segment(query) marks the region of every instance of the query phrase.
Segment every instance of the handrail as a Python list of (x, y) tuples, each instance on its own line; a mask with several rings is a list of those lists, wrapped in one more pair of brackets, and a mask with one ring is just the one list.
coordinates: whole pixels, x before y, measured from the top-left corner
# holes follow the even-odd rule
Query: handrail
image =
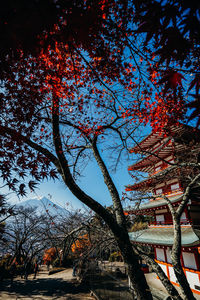
[[(198, 274), (200, 275), (200, 271), (194, 269), (190, 269), (188, 268), (182, 267), (184, 271), (187, 271)], [(156, 259), (155, 260), (156, 262), (167, 266), (173, 267), (173, 265), (171, 263), (160, 261)]]
[[(167, 192), (164, 193), (165, 196), (170, 197), (168, 198), (175, 196), (184, 194), (183, 193), (183, 189), (181, 188), (178, 189), (173, 191)], [(163, 197), (161, 196), (157, 197), (156, 198), (157, 201), (161, 199), (163, 199)], [(155, 201), (155, 198), (151, 199), (149, 200), (151, 201)], [(167, 202), (166, 203), (167, 205)]]
[[(152, 225), (173, 225), (173, 220), (169, 220), (165, 221), (155, 221), (149, 222), (150, 227)], [(181, 221), (180, 219), (180, 224), (183, 225), (187, 225), (192, 223), (187, 219), (182, 219)]]

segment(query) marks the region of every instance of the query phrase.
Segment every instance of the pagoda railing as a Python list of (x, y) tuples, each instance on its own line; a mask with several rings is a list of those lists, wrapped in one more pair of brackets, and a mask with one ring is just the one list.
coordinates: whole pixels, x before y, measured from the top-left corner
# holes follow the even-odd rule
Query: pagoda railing
[(156, 175), (158, 173), (166, 169), (171, 165), (167, 164), (166, 165), (162, 165), (161, 169), (160, 167), (159, 170), (155, 171), (154, 170), (151, 174), (150, 172), (150, 176)]
[(169, 191), (164, 194), (169, 197), (174, 196), (180, 194), (184, 193), (183, 192), (183, 189), (181, 188), (179, 188), (173, 191)]
[[(183, 193), (183, 189), (181, 188), (179, 188), (173, 191), (167, 191), (165, 192), (164, 190), (164, 195), (170, 198), (171, 197), (179, 195), (182, 195)], [(158, 200), (163, 199), (162, 195), (154, 195), (156, 198), (156, 200)], [(151, 201), (155, 201), (155, 197), (154, 199), (153, 197), (152, 199), (149, 200)]]
[[(173, 225), (173, 221), (171, 220), (166, 220), (164, 221), (153, 221), (149, 222), (149, 226), (153, 226), (151, 225), (158, 226), (169, 225)], [(180, 222), (181, 225), (186, 225), (190, 224), (190, 221), (187, 219), (182, 219)]]

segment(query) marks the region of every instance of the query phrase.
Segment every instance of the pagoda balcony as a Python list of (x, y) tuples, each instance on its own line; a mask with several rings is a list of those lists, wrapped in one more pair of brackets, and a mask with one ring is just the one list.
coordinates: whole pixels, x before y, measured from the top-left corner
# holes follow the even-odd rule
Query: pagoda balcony
[(149, 176), (153, 176), (165, 170), (170, 167), (170, 164), (164, 163), (160, 169), (159, 167), (159, 170), (154, 171), (151, 173), (149, 173)]
[[(151, 227), (155, 227), (159, 226), (157, 227), (164, 226), (172, 226), (173, 224), (173, 220), (166, 220), (164, 221), (150, 221), (148, 225)], [(180, 222), (181, 225), (191, 225), (191, 222), (187, 219), (182, 219)]]
[[(183, 193), (183, 189), (181, 188), (179, 188), (173, 191), (164, 191), (164, 193), (163, 193), (165, 196), (170, 198), (171, 197), (177, 196), (178, 195), (182, 195)], [(164, 198), (162, 196), (160, 197), (157, 196), (156, 198), (157, 200), (162, 199)], [(150, 201), (155, 201), (154, 197), (152, 200), (151, 198)], [(155, 197), (156, 195), (153, 196)]]

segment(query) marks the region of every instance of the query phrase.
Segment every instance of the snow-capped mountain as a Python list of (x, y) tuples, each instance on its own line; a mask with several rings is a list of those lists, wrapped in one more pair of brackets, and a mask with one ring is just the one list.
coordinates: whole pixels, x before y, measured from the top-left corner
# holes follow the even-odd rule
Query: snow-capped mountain
[(67, 210), (56, 204), (52, 202), (52, 201), (45, 197), (41, 197), (39, 198), (35, 198), (24, 201), (21, 202), (16, 204), (15, 207), (19, 209), (20, 207), (27, 208), (36, 208), (37, 215), (38, 214), (49, 214), (52, 216), (66, 216), (70, 213)]

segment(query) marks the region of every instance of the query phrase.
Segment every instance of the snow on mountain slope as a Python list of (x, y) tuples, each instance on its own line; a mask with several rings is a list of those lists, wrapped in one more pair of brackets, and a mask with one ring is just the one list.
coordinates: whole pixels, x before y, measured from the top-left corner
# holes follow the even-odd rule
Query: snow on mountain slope
[(52, 216), (66, 216), (70, 213), (67, 210), (56, 204), (52, 202), (52, 201), (45, 197), (40, 197), (42, 198), (35, 198), (24, 201), (21, 202), (16, 204), (15, 207), (18, 208), (22, 207), (25, 208), (36, 208), (37, 215), (38, 214), (43, 214), (47, 213), (51, 215)]

